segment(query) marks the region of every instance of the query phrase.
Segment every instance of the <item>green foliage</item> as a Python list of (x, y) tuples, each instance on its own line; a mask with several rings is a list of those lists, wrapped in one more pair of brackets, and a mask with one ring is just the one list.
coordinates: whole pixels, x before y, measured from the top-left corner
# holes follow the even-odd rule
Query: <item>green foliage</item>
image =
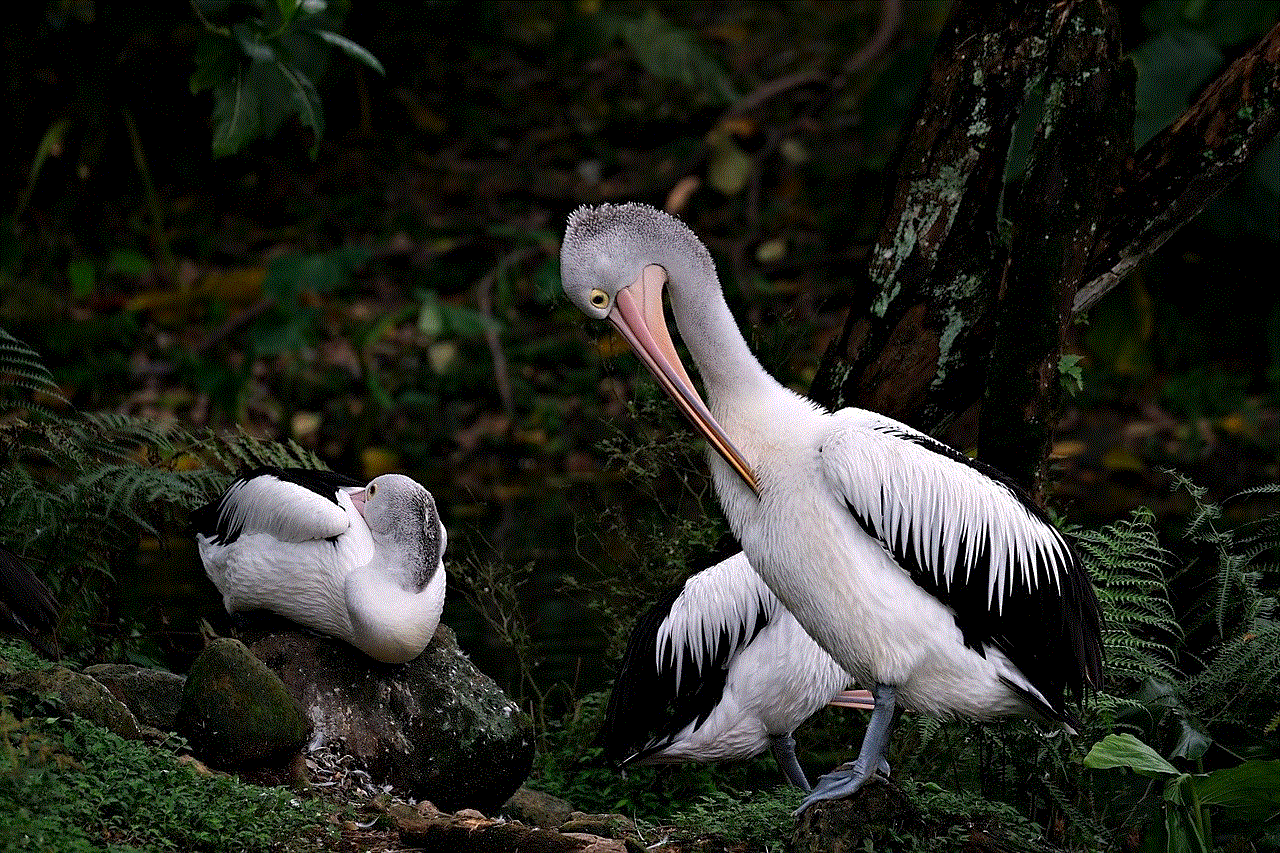
[(1190, 623), (1207, 647), (1195, 649), (1199, 670), (1191, 673), (1185, 688), (1188, 703), (1211, 725), (1259, 733), (1280, 710), (1280, 622), (1276, 621), (1276, 603), (1280, 588), (1280, 510), (1263, 510), (1251, 519), (1230, 526), (1225, 513), (1254, 499), (1265, 499), (1280, 493), (1280, 486), (1268, 485), (1234, 494), (1220, 504), (1208, 500), (1206, 490), (1174, 472), (1175, 484), (1190, 495), (1194, 507), (1183, 538), (1196, 556), (1187, 569), (1204, 580), (1196, 586), (1202, 592), (1188, 610)]
[(7, 662), (20, 671), (43, 670), (52, 668), (55, 664), (37, 655), (26, 642), (6, 637), (0, 637), (0, 660)]
[(745, 845), (752, 849), (767, 849), (781, 842), (793, 820), (792, 813), (798, 806), (801, 798), (799, 792), (793, 787), (780, 785), (775, 787), (735, 793), (722, 790), (716, 790), (701, 796), (690, 805), (676, 813), (671, 819), (684, 839), (696, 841), (714, 840)]
[(1193, 851), (1207, 853), (1213, 847), (1209, 807), (1217, 807), (1225, 820), (1258, 829), (1280, 817), (1280, 761), (1251, 761), (1205, 774), (1182, 772), (1163, 758), (1153, 749), (1131, 734), (1110, 734), (1093, 747), (1084, 759), (1084, 767), (1092, 769), (1126, 769), (1142, 777), (1153, 778), (1161, 785), (1162, 815), (1150, 828), (1144, 849), (1160, 851)]
[[(1080, 734), (1075, 738), (1039, 734), (1026, 722), (979, 723), (921, 718), (901, 728), (890, 759), (896, 770), (923, 778), (950, 779), (960, 792), (973, 791), (1017, 805), (1020, 812), (1043, 822), (1054, 815), (1075, 843), (1091, 849), (1140, 826), (1150, 849), (1213, 849), (1212, 827), (1254, 839), (1264, 824), (1242, 820), (1266, 811), (1270, 794), (1246, 794), (1271, 776), (1272, 768), (1210, 750), (1215, 742), (1261, 761), (1274, 755), (1274, 745), (1266, 746), (1265, 727), (1280, 709), (1274, 628), (1275, 551), (1280, 535), (1275, 513), (1226, 527), (1227, 509), (1247, 497), (1265, 498), (1280, 491), (1272, 485), (1238, 495), (1219, 505), (1208, 500), (1205, 490), (1175, 474), (1175, 483), (1192, 497), (1193, 512), (1182, 536), (1165, 544), (1155, 530), (1156, 517), (1145, 507), (1102, 529), (1072, 531), (1082, 557), (1094, 579), (1103, 615), (1104, 686), (1082, 706)], [(1148, 775), (1081, 774), (1081, 768), (1122, 767)], [(1232, 779), (1243, 783), (1227, 806), (1218, 804)], [(1204, 776), (1189, 769), (1211, 760), (1224, 765)], [(1211, 778), (1212, 803), (1203, 800), (1201, 784)], [(1095, 743), (1088, 759), (1079, 750)], [(1217, 822), (1208, 821), (1211, 804)]]
[(1030, 821), (1006, 802), (949, 791), (936, 784), (907, 782), (904, 788), (914, 805), (921, 810), (925, 825), (930, 830), (925, 838), (907, 839), (901, 849), (932, 853), (945, 853), (960, 849), (979, 832), (989, 837), (993, 846), (1008, 850), (1040, 851), (1048, 849), (1043, 828)]
[(1161, 401), (1170, 412), (1184, 419), (1192, 419), (1204, 417), (1220, 417), (1240, 410), (1245, 406), (1247, 398), (1246, 391), (1247, 379), (1218, 369), (1194, 368), (1184, 373), (1170, 377), (1165, 383), (1161, 393)]
[(535, 672), (538, 649), (534, 642), (532, 628), (522, 601), (526, 600), (525, 587), (532, 573), (532, 564), (513, 565), (502, 561), (469, 558), (461, 560), (455, 559), (448, 564), (451, 588), (464, 598), (487, 625), (492, 635), (514, 655), (517, 683), (506, 686), (523, 704), (527, 704), (540, 738), (545, 731), (548, 699), (556, 685), (544, 685)]
[(629, 548), (631, 560), (628, 569), (602, 573), (600, 578), (582, 585), (595, 596), (595, 604), (614, 631), (609, 645), (610, 653), (620, 656), (636, 614), (650, 606), (655, 599), (705, 567), (737, 550), (715, 501), (704, 462), (704, 444), (684, 423), (667, 397), (646, 381), (629, 402), (626, 418), (613, 424), (613, 431), (598, 444), (610, 466), (648, 499), (641, 512), (611, 513), (604, 519), (610, 534)]
[[(1126, 541), (1125, 549), (1091, 562), (1114, 576), (1118, 554), (1124, 554), (1125, 572), (1143, 581), (1120, 599), (1133, 627), (1157, 628), (1165, 638), (1152, 646), (1152, 633), (1137, 648), (1129, 641), (1116, 649), (1134, 665), (1123, 667), (1132, 674), (1167, 672), (1168, 682), (1151, 679), (1111, 708), (1121, 726), (1138, 728), (1142, 736), (1118, 731), (1099, 739), (1083, 761), (1085, 768), (1132, 771), (1137, 777), (1111, 777), (1117, 803), (1125, 803), (1129, 818), (1143, 825), (1146, 850), (1213, 850), (1224, 830), (1242, 840), (1255, 839), (1280, 816), (1275, 790), (1280, 790), (1280, 762), (1261, 757), (1276, 753), (1265, 732), (1280, 710), (1280, 633), (1272, 617), (1275, 610), (1277, 549), (1280, 545), (1280, 512), (1261, 511), (1244, 521), (1228, 522), (1228, 513), (1250, 498), (1267, 498), (1280, 492), (1280, 487), (1269, 485), (1239, 493), (1220, 503), (1209, 500), (1205, 489), (1172, 471), (1175, 486), (1189, 495), (1193, 507), (1186, 528), (1169, 553), (1156, 545), (1150, 514), (1081, 538), (1083, 548), (1094, 555)], [(1172, 602), (1160, 579), (1192, 592), (1190, 600)], [(1186, 613), (1176, 634), (1167, 632), (1171, 607)], [(1115, 583), (1100, 582), (1100, 596), (1114, 598)], [(1225, 765), (1203, 774), (1203, 764), (1210, 759)], [(1176, 764), (1176, 760), (1194, 764), (1195, 771)], [(1157, 571), (1176, 565), (1178, 572)], [(1211, 753), (1214, 742), (1224, 749)], [(1169, 661), (1179, 661), (1180, 674)], [(1147, 743), (1167, 744), (1158, 750)], [(1260, 756), (1241, 762), (1239, 756)]]
[[(204, 25), (197, 44), (196, 69), (189, 80), (192, 94), (211, 89), (215, 98), (212, 150), (214, 158), (237, 153), (256, 138), (274, 136), (287, 118), (296, 115), (315, 135), (310, 154), (315, 159), (324, 130), (323, 108), (314, 82), (325, 69), (332, 47), (383, 75), (382, 65), (369, 51), (333, 30), (338, 22), (329, 4), (306, 3), (301, 0), (278, 0), (274, 3), (256, 2), (255, 14), (220, 25), (210, 20), (233, 6), (219, 0), (200, 0), (192, 4)], [(243, 13), (243, 3), (233, 9)]]
[[(1179, 117), (1191, 102), (1241, 48), (1265, 34), (1280, 19), (1280, 8), (1270, 0), (1154, 0), (1143, 8), (1142, 21), (1150, 36), (1130, 53), (1136, 69), (1134, 141), (1140, 147)], [(1262, 234), (1273, 241), (1277, 236), (1276, 213), (1280, 208), (1280, 188), (1276, 184), (1275, 162), (1280, 150), (1274, 141), (1257, 163), (1251, 165), (1240, 185), (1212, 202), (1203, 221), (1217, 232), (1234, 237), (1242, 233)]]
[[(709, 765), (692, 763), (628, 768), (623, 774), (604, 763), (600, 748), (593, 743), (607, 704), (607, 692), (599, 691), (585, 695), (562, 717), (548, 722), (543, 732), (529, 785), (565, 799), (579, 809), (590, 812), (617, 812), (640, 819), (667, 823), (682, 806), (727, 791), (739, 791), (749, 797), (762, 778), (779, 779), (773, 760), (764, 758), (732, 764)], [(800, 800), (793, 794), (790, 808), (794, 809)]]
[[(43, 410), (29, 420), (13, 418), (0, 423), (0, 543), (42, 567), (64, 607), (61, 630), (64, 646), (77, 647), (91, 642), (85, 626), (97, 618), (112, 577), (112, 565), (136, 548), (141, 535), (165, 540), (185, 512), (216, 497), (239, 469), (265, 464), (322, 467), (317, 458), (294, 443), (280, 444), (260, 441), (242, 433), (223, 437), (208, 431), (191, 432), (168, 424), (116, 414), (65, 415)], [(18, 389), (46, 381), (47, 373), (36, 356), (18, 350), (16, 356), (4, 356), (13, 365), (0, 382), (0, 400)]]
[(241, 784), (226, 776), (203, 778), (178, 762), (178, 754), (172, 746), (151, 747), (124, 739), (85, 720), (52, 716), (16, 716), (8, 700), (0, 695), (0, 853), (76, 853), (101, 850), (250, 851), (316, 849), (327, 829), (325, 811), (313, 802), (301, 801), (286, 790)]
[(1141, 21), (1151, 33), (1150, 38), (1133, 52), (1132, 57), (1137, 69), (1135, 143), (1140, 146), (1183, 112), (1192, 98), (1224, 63), (1223, 50), (1258, 38), (1274, 25), (1277, 15), (1275, 4), (1264, 0), (1214, 0), (1190, 3), (1183, 0), (1156, 0), (1145, 7)]
[[(1043, 830), (1006, 803), (945, 790), (936, 784), (905, 781), (899, 785), (916, 814), (915, 827), (881, 827), (874, 849), (887, 849), (904, 853), (948, 853), (965, 848), (979, 832), (994, 849), (1010, 851), (1042, 851), (1048, 849)], [(695, 848), (721, 850), (730, 845), (735, 849), (770, 850), (780, 845), (793, 822), (792, 814), (802, 797), (794, 788), (780, 785), (772, 788), (734, 792), (719, 790), (703, 796), (671, 817), (677, 840), (693, 844)]]
[[(305, 368), (310, 351), (329, 335), (322, 298), (350, 284), (354, 272), (367, 262), (371, 253), (363, 247), (347, 246), (321, 252), (289, 252), (270, 259), (261, 275), (261, 297), (258, 303), (240, 316), (246, 320), (243, 325), (233, 322), (226, 326), (227, 343), (210, 347), (207, 353), (187, 352), (177, 355), (179, 373), (194, 387), (208, 394), (216, 407), (237, 422), (241, 422), (247, 395), (257, 378), (255, 373), (266, 359), (279, 359), (282, 369), (291, 374)], [(228, 310), (216, 288), (209, 295), (208, 313), (212, 317), (222, 317)], [(385, 407), (392, 405), (384, 392), (378, 396), (379, 387), (371, 369), (362, 370), (366, 384)], [(359, 337), (359, 330), (342, 330), (351, 338)], [(184, 311), (183, 321), (190, 319)]]
[(603, 8), (594, 15), (594, 20), (606, 41), (619, 38), (626, 44), (642, 67), (655, 77), (674, 80), (683, 84), (691, 91), (724, 104), (736, 102), (739, 98), (721, 65), (699, 44), (692, 32), (670, 24), (655, 7), (649, 6), (641, 16), (634, 17)]
[(1095, 584), (1103, 615), (1104, 679), (1112, 692), (1127, 691), (1146, 679), (1168, 682), (1176, 678), (1176, 647), (1181, 638), (1181, 630), (1168, 595), (1167, 584), (1172, 555), (1161, 545), (1153, 526), (1155, 519), (1149, 508), (1139, 507), (1129, 517), (1096, 531), (1074, 530), (1073, 537)]
[(1062, 385), (1071, 395), (1083, 390), (1083, 374), (1080, 362), (1083, 357), (1076, 354), (1065, 354), (1059, 357), (1058, 366), (1058, 371)]
[(273, 259), (268, 263), (262, 286), (263, 295), (271, 300), (271, 306), (250, 324), (246, 336), (255, 356), (268, 356), (296, 351), (314, 342), (318, 334), (321, 312), (310, 303), (310, 295), (331, 292), (349, 280), (353, 272), (368, 260), (368, 250), (357, 247), (344, 247), (333, 251), (284, 255)]
[(59, 387), (38, 353), (0, 327), (0, 413), (15, 409), (36, 409), (47, 411), (45, 407), (30, 399), (32, 394), (41, 394), (61, 403), (66, 403)]

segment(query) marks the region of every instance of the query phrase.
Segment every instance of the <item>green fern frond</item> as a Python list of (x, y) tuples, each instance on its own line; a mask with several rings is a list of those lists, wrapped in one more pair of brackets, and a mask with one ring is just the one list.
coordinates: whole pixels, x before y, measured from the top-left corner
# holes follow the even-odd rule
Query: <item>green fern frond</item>
[(1211, 613), (1212, 623), (1204, 616), (1199, 623), (1212, 626), (1207, 647), (1188, 651), (1200, 665), (1183, 686), (1189, 704), (1201, 719), (1215, 726), (1239, 726), (1258, 731), (1280, 710), (1280, 624), (1273, 620), (1277, 605), (1276, 562), (1280, 557), (1280, 513), (1273, 511), (1231, 527), (1226, 524), (1222, 506), (1248, 499), (1280, 494), (1280, 485), (1270, 484), (1248, 489), (1228, 497), (1220, 506), (1207, 499), (1206, 491), (1180, 476), (1174, 478), (1176, 487), (1186, 489), (1193, 500), (1192, 522), (1182, 536), (1187, 543), (1212, 554), (1212, 561), (1195, 564), (1193, 570), (1207, 574), (1207, 591), (1191, 612)]
[(1280, 495), (1280, 484), (1273, 483), (1269, 483), (1243, 490), (1231, 496), (1224, 500), (1224, 504), (1249, 497), (1273, 494)]
[(186, 512), (217, 497), (243, 467), (262, 465), (323, 467), (319, 459), (295, 443), (277, 444), (238, 433), (226, 436), (114, 413), (69, 416), (64, 414), (26, 421), (11, 418), (0, 424), (0, 543), (39, 563), (65, 606), (79, 614), (73, 621), (80, 625), (101, 619), (101, 598), (109, 592), (113, 568), (142, 536), (165, 540), (184, 528)]
[(1231, 638), (1217, 648), (1205, 663), (1204, 668), (1189, 681), (1186, 689), (1191, 702), (1203, 719), (1213, 723), (1237, 724), (1262, 729), (1280, 712), (1280, 623), (1260, 619), (1247, 631)]
[(1207, 541), (1215, 535), (1211, 525), (1221, 517), (1222, 511), (1220, 506), (1207, 500), (1207, 488), (1196, 484), (1185, 475), (1175, 470), (1163, 469), (1172, 479), (1172, 489), (1177, 490), (1186, 490), (1193, 501), (1193, 510), (1183, 534), (1183, 538), (1189, 541)]
[(1176, 646), (1183, 634), (1167, 591), (1166, 578), (1172, 557), (1160, 543), (1154, 528), (1154, 516), (1148, 508), (1140, 507), (1128, 518), (1096, 531), (1082, 530), (1074, 533), (1077, 547), (1094, 580), (1103, 616), (1103, 643), (1107, 682), (1115, 685), (1151, 678), (1166, 681), (1175, 679)]
[(67, 402), (54, 378), (37, 353), (22, 341), (12, 336), (4, 329), (0, 327), (0, 410), (17, 409), (37, 410), (43, 413), (49, 413), (50, 409), (30, 399), (23, 391), (42, 394), (62, 403)]

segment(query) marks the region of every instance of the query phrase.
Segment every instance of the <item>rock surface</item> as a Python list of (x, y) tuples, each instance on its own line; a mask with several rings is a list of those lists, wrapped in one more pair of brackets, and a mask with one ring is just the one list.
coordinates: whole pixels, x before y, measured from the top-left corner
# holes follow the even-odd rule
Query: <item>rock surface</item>
[(620, 839), (636, 833), (634, 821), (620, 814), (598, 814), (573, 811), (569, 816), (558, 828), (559, 832), (585, 834), (612, 839)]
[(569, 819), (574, 810), (568, 802), (552, 795), (526, 787), (520, 787), (501, 808), (501, 814), (529, 825), (547, 829), (557, 829)]
[(796, 824), (788, 849), (794, 853), (859, 853), (866, 850), (893, 849), (898, 840), (907, 835), (920, 835), (924, 830), (924, 820), (919, 810), (899, 787), (891, 781), (879, 781), (867, 785), (850, 798), (816, 803), (801, 814)]
[(424, 654), (403, 665), (380, 664), (339, 639), (292, 631), (271, 634), (252, 644), (253, 652), (273, 669), (304, 708), (316, 730), (312, 747), (340, 743), (342, 751), (354, 756), (370, 775), (417, 799), (426, 799), (449, 811), (471, 806), (487, 813), (498, 808), (527, 777), (533, 761), (532, 723), (492, 680), (476, 669), (458, 648), (452, 631), (442, 624)]
[(402, 844), (439, 853), (586, 853), (624, 853), (627, 849), (623, 842), (586, 835), (569, 835), (541, 828), (526, 826), (519, 822), (502, 822), (463, 812), (452, 814), (441, 813), (428, 803), (422, 803), (416, 808), (401, 804), (393, 804), (387, 810), (388, 817), (397, 830)]
[(238, 640), (217, 639), (193, 663), (185, 684), (177, 724), (177, 731), (187, 737), (196, 755), (215, 767), (232, 767), (284, 765), (308, 742), (311, 726), (303, 709), (274, 674)]
[(142, 739), (145, 735), (133, 713), (104, 686), (90, 676), (58, 666), (43, 670), (16, 671), (6, 678), (4, 684), (6, 691), (21, 690), (36, 696), (53, 694), (57, 696), (66, 712), (75, 714), (98, 724), (124, 738)]
[(174, 673), (127, 664), (99, 664), (85, 668), (84, 672), (102, 684), (120, 701), (133, 712), (139, 723), (164, 731), (174, 731), (186, 678)]

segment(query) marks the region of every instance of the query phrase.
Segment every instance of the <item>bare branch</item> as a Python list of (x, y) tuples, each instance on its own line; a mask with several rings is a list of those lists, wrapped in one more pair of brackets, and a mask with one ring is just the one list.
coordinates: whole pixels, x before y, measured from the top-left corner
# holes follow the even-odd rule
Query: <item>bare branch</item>
[(1152, 254), (1175, 232), (1189, 222), (1241, 174), (1252, 156), (1280, 131), (1280, 25), (1276, 26), (1252, 49), (1240, 57), (1208, 87), (1186, 113), (1137, 152), (1127, 165), (1103, 225), (1097, 252), (1087, 271), (1086, 282), (1077, 292), (1072, 309), (1076, 314), (1087, 310), (1140, 262)]

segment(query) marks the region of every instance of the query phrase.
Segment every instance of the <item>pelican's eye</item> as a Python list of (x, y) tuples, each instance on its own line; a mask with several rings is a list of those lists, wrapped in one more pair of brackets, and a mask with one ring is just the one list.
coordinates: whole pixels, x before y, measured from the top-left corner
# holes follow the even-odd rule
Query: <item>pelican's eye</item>
[(607, 293), (597, 288), (592, 290), (590, 296), (590, 301), (593, 306), (600, 309), (606, 308), (609, 303), (609, 297)]
[(372, 497), (376, 494), (377, 486), (371, 483), (367, 488), (366, 493), (368, 497)]

